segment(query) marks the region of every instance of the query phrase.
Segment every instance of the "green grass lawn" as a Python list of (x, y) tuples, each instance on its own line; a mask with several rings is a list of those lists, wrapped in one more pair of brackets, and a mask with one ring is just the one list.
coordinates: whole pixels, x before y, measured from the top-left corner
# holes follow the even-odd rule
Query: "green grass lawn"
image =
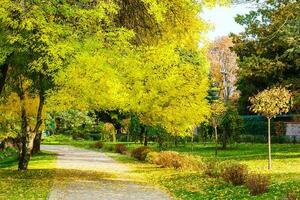
[(21, 172), (17, 170), (17, 160), (16, 153), (10, 156), (1, 160), (0, 161), (0, 199), (7, 200), (40, 199), (45, 199), (52, 186), (53, 182), (53, 178), (55, 173), (55, 155), (47, 153), (42, 152), (32, 157), (32, 159), (29, 165), (29, 170), (25, 172)]
[[(127, 163), (136, 170), (133, 172), (137, 177), (146, 179), (149, 183), (154, 183), (166, 189), (175, 197), (179, 199), (261, 199), (263, 200), (268, 199), (272, 200), (276, 199), (280, 200), (284, 199), (289, 191), (297, 192), (300, 197), (300, 145), (273, 144), (273, 169), (270, 171), (267, 170), (267, 146), (263, 144), (241, 144), (226, 150), (219, 150), (219, 156), (220, 160), (231, 160), (238, 161), (247, 165), (251, 171), (267, 174), (271, 176), (272, 183), (269, 188), (268, 192), (262, 195), (254, 196), (250, 196), (248, 189), (244, 186), (234, 186), (225, 182), (220, 178), (210, 178), (198, 172), (192, 172), (161, 168), (150, 164), (136, 161), (132, 158), (122, 155), (111, 153), (109, 155), (122, 162)], [(195, 155), (207, 158), (214, 158), (214, 150), (213, 146), (194, 145), (193, 152), (190, 146), (173, 148), (172, 150)]]

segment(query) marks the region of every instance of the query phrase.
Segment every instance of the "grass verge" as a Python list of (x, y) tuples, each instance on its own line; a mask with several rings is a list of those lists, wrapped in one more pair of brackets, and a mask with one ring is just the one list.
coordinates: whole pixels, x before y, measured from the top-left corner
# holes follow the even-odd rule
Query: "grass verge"
[(53, 178), (55, 173), (54, 169), (55, 165), (55, 161), (56, 155), (43, 152), (33, 156), (29, 165), (29, 170), (24, 172), (17, 171), (17, 159), (16, 154), (1, 161), (0, 162), (0, 199), (6, 200), (41, 199), (45, 199), (51, 188), (53, 184)]

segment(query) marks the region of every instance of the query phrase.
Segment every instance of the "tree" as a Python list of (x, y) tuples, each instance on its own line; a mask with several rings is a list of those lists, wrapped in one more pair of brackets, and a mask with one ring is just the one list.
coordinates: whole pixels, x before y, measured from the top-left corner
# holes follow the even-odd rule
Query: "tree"
[[(113, 124), (109, 123), (105, 123), (102, 130), (102, 134), (103, 134), (109, 137), (113, 143), (116, 143), (116, 130)], [(105, 136), (102, 138), (106, 138)]]
[(276, 115), (288, 112), (291, 106), (291, 98), (292, 96), (289, 90), (284, 87), (278, 86), (280, 87), (275, 87), (268, 89), (265, 90), (250, 98), (251, 106), (250, 108), (252, 112), (258, 113), (264, 116), (268, 119), (268, 149), (269, 147), (268, 155), (269, 153), (268, 168), (270, 171), (271, 167), (271, 135), (270, 122), (272, 118), (276, 117)]
[(237, 68), (237, 56), (231, 49), (233, 45), (231, 38), (225, 36), (217, 39), (212, 43), (208, 51), (208, 56), (210, 63), (210, 75), (213, 83), (218, 89), (219, 87), (219, 92), (218, 96), (226, 102), (231, 99), (236, 97), (237, 95), (235, 83), (236, 83), (238, 66)]
[(220, 126), (222, 130), (220, 134), (222, 139), (222, 148), (225, 149), (226, 149), (227, 144), (230, 140), (238, 141), (240, 134), (242, 130), (242, 120), (239, 114), (238, 113), (236, 106), (231, 104), (227, 104), (226, 109), (226, 110), (223, 115)]
[(226, 125), (226, 120), (234, 119), (232, 117), (234, 113), (230, 105), (229, 101), (233, 101), (237, 99), (238, 93), (237, 94), (235, 83), (236, 83), (238, 66), (237, 68), (237, 57), (235, 53), (230, 49), (233, 45), (231, 38), (227, 37), (220, 37), (213, 42), (210, 47), (208, 52), (208, 56), (210, 63), (210, 78), (212, 83), (218, 90), (218, 99), (223, 100), (226, 107), (229, 107), (226, 112), (224, 116), (225, 117), (222, 121), (222, 126), (220, 126), (222, 129), (222, 145), (224, 149), (226, 148), (228, 139), (232, 134), (233, 126), (236, 124), (232, 121)]
[[(104, 26), (109, 23), (107, 17), (116, 10), (114, 6), (107, 2), (84, 2), (80, 3), (76, 2), (42, 1), (28, 1), (24, 0), (18, 1), (6, 0), (1, 2), (0, 11), (0, 46), (1, 88), (4, 84), (1, 93), (4, 99), (3, 103), (9, 102), (10, 95), (18, 95), (20, 108), (18, 113), (20, 130), (18, 134), (17, 139), (19, 146), (19, 170), (26, 170), (27, 168), (33, 146), (33, 141), (39, 130), (42, 124), (42, 117), (48, 82), (53, 80), (54, 75), (68, 63), (80, 48), (80, 44), (92, 35), (99, 34), (100, 27)], [(35, 116), (28, 115), (31, 110), (26, 109), (26, 103), (33, 98), (38, 100), (34, 106)], [(33, 124), (31, 119), (35, 119)]]
[(211, 125), (213, 126), (215, 135), (215, 156), (217, 156), (218, 148), (218, 130), (217, 132), (218, 127), (221, 123), (223, 115), (226, 110), (226, 107), (225, 107), (223, 102), (219, 101), (216, 101), (211, 104), (211, 113), (212, 111), (211, 118)]
[[(19, 170), (26, 170), (29, 162), (34, 139), (42, 123), (41, 117), (45, 102), (48, 109), (59, 111), (73, 109), (82, 111), (93, 110), (112, 110), (119, 109), (125, 112), (134, 112), (140, 117), (142, 121), (151, 124), (161, 124), (170, 132), (177, 134), (184, 134), (197, 124), (205, 119), (209, 112), (207, 103), (204, 98), (207, 90), (207, 72), (206, 49), (197, 47), (200, 36), (199, 32), (203, 32), (207, 29), (207, 25), (198, 15), (202, 6), (215, 4), (216, 0), (207, 0), (200, 3), (192, 0), (175, 0), (169, 1), (145, 0), (121, 1), (117, 0), (81, 1), (54, 1), (2, 0), (0, 8), (0, 63), (1, 69), (0, 86), (4, 85), (5, 91), (1, 88), (1, 95), (7, 98), (12, 94), (17, 93), (21, 102), (20, 117), (21, 130), (19, 134), (20, 142)], [(29, 117), (24, 103), (29, 96), (38, 97), (38, 102), (35, 126), (29, 126)], [(43, 84), (49, 81), (55, 83), (56, 87), (45, 88)]]
[[(81, 52), (67, 68), (56, 76), (57, 91), (51, 97), (50, 105), (59, 109), (66, 109), (70, 107), (86, 110), (111, 110), (118, 109), (122, 112), (135, 113), (143, 125), (160, 126), (165, 129), (168, 133), (176, 135), (186, 135), (191, 133), (196, 125), (206, 120), (209, 115), (209, 107), (206, 99), (208, 83), (207, 75), (208, 67), (206, 56), (206, 49), (198, 47), (199, 33), (207, 29), (204, 22), (198, 17), (199, 10), (202, 5), (192, 1), (162, 1), (158, 6), (156, 1), (152, 4), (145, 1), (122, 1), (119, 11), (115, 17), (115, 27), (123, 25), (122, 32), (110, 34), (113, 44), (109, 46), (102, 40), (82, 45)], [(128, 13), (122, 9), (133, 11)], [(159, 12), (152, 12), (157, 8)], [(137, 19), (145, 19), (140, 21)]]
[(288, 0), (281, 1), (275, 0), (269, 1), (262, 1), (257, 9), (243, 16), (238, 15), (235, 20), (245, 27), (245, 32), (232, 36), (234, 44), (233, 48), (239, 58), (239, 76), (237, 84), (238, 89), (241, 93), (239, 101), (239, 109), (241, 113), (246, 113), (250, 111), (246, 108), (249, 106), (249, 97), (254, 95), (257, 91), (261, 91), (276, 84), (287, 85), (291, 85), (290, 89), (296, 94), (295, 101), (294, 111), (299, 112), (300, 105), (299, 101), (300, 81), (299, 77), (300, 71), (300, 43), (299, 25), (300, 17), (298, 13), (300, 12), (300, 1)]

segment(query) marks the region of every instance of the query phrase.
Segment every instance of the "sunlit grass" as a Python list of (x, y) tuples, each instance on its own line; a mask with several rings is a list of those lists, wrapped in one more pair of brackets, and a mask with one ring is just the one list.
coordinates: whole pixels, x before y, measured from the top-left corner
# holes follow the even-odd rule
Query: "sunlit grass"
[[(219, 156), (220, 160), (235, 160), (247, 164), (250, 171), (261, 173), (270, 174), (272, 182), (267, 193), (255, 197), (251, 196), (245, 186), (234, 186), (226, 183), (220, 178), (210, 178), (204, 175), (200, 172), (192, 172), (161, 168), (147, 163), (135, 161), (134, 159), (126, 156), (113, 153), (106, 153), (110, 156), (124, 163), (126, 163), (135, 170), (130, 174), (137, 179), (143, 179), (151, 184), (155, 184), (165, 189), (172, 194), (175, 198), (188, 200), (193, 199), (259, 199), (263, 200), (268, 199), (285, 199), (287, 191), (295, 191), (300, 194), (300, 145), (277, 145), (273, 145), (274, 156), (273, 163), (273, 168), (271, 171), (267, 170), (267, 150), (266, 145), (260, 144), (242, 144), (236, 147), (232, 147), (227, 150), (219, 150)], [(193, 152), (189, 146), (173, 148), (173, 150), (200, 156), (208, 159), (214, 157), (214, 150), (212, 146), (195, 145)]]

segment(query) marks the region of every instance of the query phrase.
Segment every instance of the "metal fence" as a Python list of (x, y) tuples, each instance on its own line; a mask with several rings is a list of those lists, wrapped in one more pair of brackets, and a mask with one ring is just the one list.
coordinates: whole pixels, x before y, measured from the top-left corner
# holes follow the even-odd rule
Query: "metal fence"
[[(242, 117), (243, 125), (242, 124), (243, 129), (241, 135), (241, 142), (267, 142), (267, 128), (268, 126), (266, 117), (255, 115), (244, 115), (240, 117)], [(271, 120), (271, 129), (272, 141), (276, 143), (293, 143), (300, 142), (300, 134), (296, 133), (291, 135), (287, 135), (287, 127), (292, 123), (296, 125), (300, 124), (300, 115), (288, 114), (290, 115), (281, 115), (276, 117)], [(296, 127), (295, 130), (297, 132)], [(300, 131), (300, 125), (299, 128)]]

